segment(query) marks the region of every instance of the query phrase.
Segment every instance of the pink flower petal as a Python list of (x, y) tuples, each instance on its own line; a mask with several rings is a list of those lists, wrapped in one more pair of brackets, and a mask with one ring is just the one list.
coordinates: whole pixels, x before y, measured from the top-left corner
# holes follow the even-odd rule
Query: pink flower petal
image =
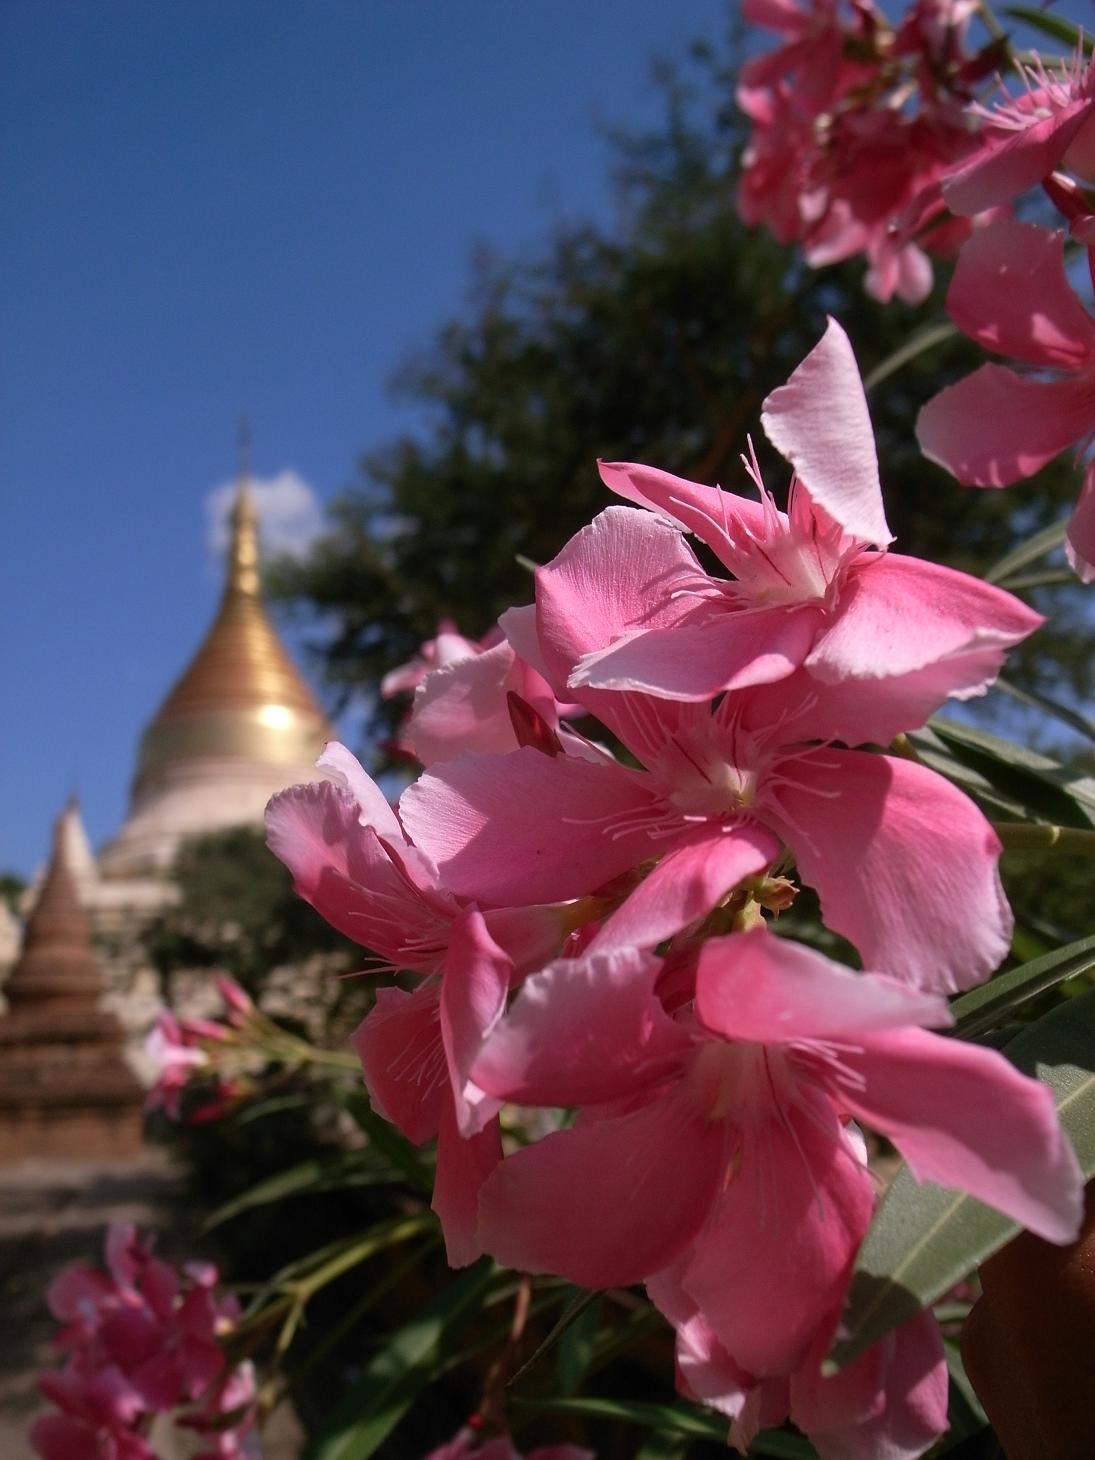
[(369, 1095), (376, 1112), (393, 1124), (412, 1142), (419, 1145), (437, 1133), (443, 1103), (448, 1097), (447, 1067), (442, 1041), (439, 1004), (441, 988), (438, 980), (429, 980), (411, 994), (396, 988), (379, 988), (375, 1005), (352, 1036), (353, 1047), (360, 1058)]
[(570, 687), (647, 692), (682, 700), (704, 701), (723, 691), (779, 680), (794, 670), (808, 654), (823, 620), (821, 609), (810, 605), (767, 611), (735, 611), (729, 606), (706, 621), (637, 634), (582, 657), (570, 679)]
[(866, 965), (930, 991), (953, 992), (981, 981), (999, 966), (1010, 946), (1012, 918), (998, 878), (999, 839), (974, 803), (941, 776), (917, 764), (891, 757), (827, 748), (786, 767), (778, 797), (779, 817), (769, 816), (791, 848), (803, 880), (819, 892), (824, 922), (856, 945)]
[(970, 694), (971, 653), (986, 667), (977, 687), (985, 686), (994, 678), (1006, 650), (1042, 625), (1044, 618), (1010, 594), (963, 573), (919, 559), (888, 553), (868, 559), (849, 575), (841, 594), (839, 609), (804, 662), (812, 676), (835, 685), (857, 677), (874, 682), (879, 700), (902, 689), (892, 681), (934, 665), (933, 683), (946, 683), (948, 662), (954, 661), (956, 688)]
[(812, 501), (821, 506), (832, 520), (859, 541), (883, 547), (893, 539), (884, 516), (874, 437), (857, 363), (846, 334), (837, 322), (830, 318), (825, 335), (793, 373), (787, 383), (770, 394), (764, 403), (761, 422), (770, 441), (794, 467)]
[(586, 653), (604, 648), (626, 631), (674, 625), (694, 611), (694, 599), (673, 596), (678, 588), (702, 580), (703, 572), (677, 527), (651, 513), (610, 506), (576, 534), (550, 563), (535, 572), (538, 638), (549, 680), (559, 694), (578, 660)]
[(407, 733), (418, 759), (426, 766), (467, 751), (502, 754), (517, 747), (506, 703), (506, 682), (514, 663), (514, 650), (505, 641), (481, 654), (430, 672), (419, 685)]
[(667, 1266), (703, 1222), (722, 1173), (723, 1130), (719, 1124), (696, 1118), (684, 1099), (666, 1096), (628, 1114), (600, 1120), (554, 1133), (507, 1158), (485, 1183), (480, 1200), (482, 1246), (502, 1264), (527, 1272), (551, 1272), (588, 1288), (631, 1285)]
[(883, 976), (855, 973), (807, 947), (772, 934), (764, 926), (742, 933), (706, 940), (697, 957), (696, 1012), (705, 1028), (730, 1040), (752, 1041), (770, 1045), (806, 1039), (845, 1039), (870, 1031), (911, 1024), (949, 1025), (951, 1018), (946, 1000), (939, 995), (920, 992)]
[(404, 839), (396, 817), (386, 795), (367, 774), (349, 750), (338, 741), (329, 741), (317, 761), (317, 769), (324, 771), (352, 797), (357, 805), (360, 825), (374, 827), (380, 836), (401, 843)]
[(486, 1040), (504, 1012), (514, 965), (493, 941), (481, 915), (472, 908), (454, 922), (446, 959), (440, 999), (440, 1024), (451, 1085), (457, 1127), (464, 1137), (476, 1134), (498, 1112), (499, 1104), (471, 1082), (471, 1070)]
[(1075, 573), (1084, 583), (1095, 582), (1095, 465), (1089, 465), (1084, 477), (1081, 493), (1068, 524), (1066, 546), (1068, 560)]
[(919, 1030), (881, 1031), (863, 1039), (863, 1048), (843, 1056), (849, 1068), (867, 1081), (861, 1091), (855, 1081), (843, 1091), (848, 1110), (891, 1138), (918, 1178), (965, 1191), (1008, 1215), (1049, 1241), (1063, 1243), (1075, 1239), (1082, 1215), (1082, 1178), (1071, 1146), (1061, 1130), (1049, 1088), (1021, 1074), (999, 1052)]
[(1052, 382), (1017, 375), (1003, 366), (988, 363), (932, 398), (919, 413), (915, 430), (922, 452), (968, 485), (1000, 487), (1029, 476), (1095, 427), (1095, 380), (1085, 375)]
[(485, 1250), (478, 1232), (478, 1208), (482, 1185), (503, 1159), (498, 1119), (492, 1120), (479, 1132), (465, 1139), (458, 1131), (452, 1099), (444, 1098), (438, 1135), (437, 1164), (431, 1207), (441, 1221), (448, 1263), (452, 1267), (465, 1266), (477, 1260)]
[(912, 1317), (834, 1376), (821, 1378), (820, 1366), (823, 1350), (791, 1382), (791, 1414), (795, 1424), (807, 1434), (822, 1460), (918, 1460), (947, 1428), (948, 1374), (941, 1336), (933, 1313), (926, 1311)]
[(661, 470), (634, 463), (612, 463), (600, 461), (598, 465), (603, 483), (618, 495), (654, 512), (694, 534), (709, 545), (723, 564), (733, 571), (736, 550), (734, 544), (744, 537), (764, 536), (765, 514), (762, 504), (715, 487), (703, 486)]
[(594, 1104), (635, 1096), (646, 1086), (660, 1082), (692, 1045), (687, 1033), (665, 1013), (653, 990), (662, 966), (652, 954), (628, 950), (605, 954), (591, 953), (577, 960), (562, 959), (526, 980), (508, 1014), (491, 1035), (472, 1073), (476, 1083), (502, 1100), (534, 1106), (565, 1106)]
[(1002, 141), (990, 136), (983, 148), (953, 169), (943, 182), (944, 197), (953, 213), (971, 216), (1008, 201), (1040, 183), (1053, 172), (1073, 139), (1091, 115), (1090, 99), (1080, 98), (1048, 117), (1023, 130), (1003, 134)]
[(706, 915), (745, 878), (762, 872), (779, 856), (780, 842), (768, 830), (754, 822), (745, 821), (733, 827), (717, 823), (686, 834), (674, 844), (603, 926), (590, 946), (592, 951), (604, 952), (633, 947), (650, 948)]
[(660, 804), (642, 774), (613, 765), (592, 763), (567, 756), (549, 757), (529, 747), (504, 757), (464, 755), (427, 773), (404, 793), (400, 806), (402, 817), (416, 844), (436, 861), (446, 884), (454, 893), (490, 903), (524, 905), (585, 895), (633, 866), (652, 852), (648, 832), (620, 829), (629, 815)]
[(1069, 370), (1083, 369), (1095, 354), (1095, 323), (1081, 304), (1064, 271), (1064, 234), (1005, 218), (974, 232), (961, 251), (947, 296), (947, 311), (958, 328), (989, 350), (1038, 365), (1053, 365)]
[(705, 1228), (695, 1240), (693, 1256), (682, 1282), (734, 1362), (756, 1377), (789, 1373), (797, 1366), (826, 1313), (840, 1303), (851, 1262), (870, 1219), (874, 1196), (869, 1175), (850, 1152), (828, 1101), (802, 1092), (811, 1102), (809, 1112), (800, 1105), (750, 1129), (740, 1153), (738, 1166)]

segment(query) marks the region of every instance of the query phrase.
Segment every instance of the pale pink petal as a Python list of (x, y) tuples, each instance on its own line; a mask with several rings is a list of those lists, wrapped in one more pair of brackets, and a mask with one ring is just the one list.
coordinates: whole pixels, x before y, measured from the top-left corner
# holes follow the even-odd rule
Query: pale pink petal
[(1095, 427), (1095, 378), (1082, 375), (1053, 382), (1020, 376), (1003, 366), (987, 363), (959, 382), (942, 390), (920, 410), (915, 432), (922, 452), (968, 485), (1000, 487), (1029, 476)]
[(644, 775), (613, 765), (592, 763), (567, 756), (549, 757), (529, 747), (502, 757), (463, 756), (424, 775), (404, 793), (399, 808), (413, 839), (437, 862), (447, 886), (455, 893), (490, 903), (525, 905), (585, 895), (652, 854), (649, 833), (625, 828), (630, 818), (660, 806), (654, 792), (646, 788)]
[(662, 1097), (634, 1112), (557, 1132), (507, 1158), (485, 1183), (479, 1203), (483, 1248), (504, 1265), (526, 1272), (551, 1272), (588, 1288), (628, 1286), (666, 1267), (703, 1222), (722, 1174), (723, 1131), (720, 1124), (697, 1118), (682, 1098)]
[(473, 1070), (474, 1082), (500, 1099), (533, 1106), (570, 1106), (594, 1104), (635, 1095), (646, 1085), (660, 1083), (692, 1046), (683, 1028), (667, 1016), (653, 990), (662, 966), (655, 956), (632, 950), (560, 960), (526, 980), (508, 1014), (491, 1035)]
[(514, 650), (506, 641), (483, 653), (432, 671), (420, 682), (406, 733), (420, 762), (427, 766), (467, 751), (502, 754), (517, 747), (506, 701), (506, 682), (514, 662)]
[(947, 296), (947, 311), (958, 328), (989, 350), (1039, 365), (1053, 365), (1072, 370), (1083, 369), (1095, 353), (1095, 323), (1081, 304), (1067, 278), (1064, 267), (1064, 234), (1005, 218), (974, 232), (962, 249)]
[(329, 741), (317, 761), (317, 768), (325, 772), (345, 790), (356, 801), (361, 825), (374, 827), (381, 837), (400, 843), (404, 841), (403, 833), (386, 795), (367, 774), (349, 750), (338, 741)]
[(499, 1102), (490, 1098), (470, 1080), (472, 1068), (493, 1028), (503, 1014), (514, 965), (492, 939), (480, 912), (470, 908), (453, 923), (447, 952), (440, 1001), (440, 1024), (450, 1079), (457, 1127), (464, 1137), (476, 1134), (498, 1112)]
[(449, 1100), (446, 1061), (442, 1041), (439, 1004), (441, 989), (439, 980), (430, 980), (411, 994), (396, 988), (378, 989), (375, 1006), (350, 1039), (359, 1057), (371, 1101), (378, 1114), (396, 1126), (412, 1142), (419, 1145), (436, 1134), (444, 1101)]
[(695, 1240), (692, 1259), (682, 1281), (736, 1365), (757, 1377), (790, 1373), (801, 1360), (821, 1320), (840, 1302), (854, 1254), (869, 1222), (874, 1202), (871, 1179), (852, 1154), (829, 1103), (804, 1090), (796, 1107), (750, 1127), (735, 1171), (706, 1227)]
[(518, 975), (523, 975), (543, 967), (557, 952), (569, 928), (567, 904), (519, 908), (486, 909), (483, 916), (490, 937), (504, 952), (513, 964)]
[(822, 1460), (918, 1460), (947, 1428), (948, 1374), (939, 1326), (929, 1310), (906, 1321), (832, 1377), (821, 1377), (820, 1364), (825, 1350), (815, 1351), (814, 1361), (792, 1379), (791, 1418), (807, 1434)]
[(732, 1419), (737, 1419), (744, 1409), (748, 1393), (753, 1386), (752, 1378), (742, 1372), (716, 1338), (714, 1331), (701, 1313), (697, 1312), (690, 1319), (676, 1326), (676, 1359), (679, 1385), (694, 1398)]
[(945, 661), (956, 661), (956, 687), (969, 693), (969, 655), (973, 650), (986, 665), (985, 686), (994, 678), (1005, 650), (1031, 634), (1045, 619), (1015, 597), (972, 576), (919, 559), (889, 553), (865, 559), (850, 571), (842, 587), (838, 610), (804, 662), (812, 676), (835, 685), (856, 677), (874, 681), (881, 700), (893, 689), (900, 695), (900, 685), (891, 686), (891, 681), (933, 665), (940, 666), (934, 683), (946, 682)]
[(763, 611), (739, 611), (728, 604), (706, 621), (635, 634), (582, 658), (570, 679), (570, 686), (645, 692), (687, 700), (704, 701), (723, 691), (782, 679), (796, 668), (808, 654), (824, 618), (820, 609), (807, 605)]
[(650, 948), (706, 915), (745, 878), (762, 872), (779, 856), (780, 842), (767, 829), (751, 821), (729, 826), (716, 823), (685, 834), (671, 844), (659, 862), (602, 927), (591, 945), (591, 951), (603, 952), (632, 947)]
[(1010, 946), (1012, 919), (998, 876), (999, 840), (976, 805), (942, 776), (907, 760), (825, 747), (779, 767), (786, 781), (778, 790), (778, 816), (769, 817), (791, 849), (803, 880), (817, 891), (825, 924), (851, 940), (868, 966), (930, 991), (953, 992), (981, 981), (1000, 965)]
[(448, 922), (455, 911), (454, 899), (436, 887), (436, 875), (415, 848), (407, 846), (400, 831), (399, 844), (382, 842), (373, 827), (359, 824), (355, 804), (345, 792), (327, 782), (295, 787), (274, 797), (267, 807), (267, 843), (293, 874), (295, 890), (342, 934), (400, 965), (432, 970), (440, 966)]
[(674, 625), (694, 611), (694, 599), (676, 595), (678, 588), (703, 581), (705, 576), (678, 528), (650, 513), (610, 506), (576, 534), (550, 563), (536, 570), (536, 595), (538, 639), (549, 680), (559, 694), (578, 660), (588, 652), (600, 650), (628, 631)]
[(1008, 201), (1040, 183), (1054, 171), (1072, 140), (1090, 116), (1091, 101), (1080, 98), (1048, 117), (1023, 130), (1003, 134), (1001, 141), (990, 135), (982, 149), (951, 170), (943, 182), (944, 197), (953, 213), (971, 216)]
[(1084, 477), (1081, 493), (1068, 524), (1066, 544), (1066, 553), (1072, 569), (1083, 582), (1088, 583), (1095, 581), (1095, 465), (1089, 465)]
[(920, 992), (884, 976), (856, 973), (804, 945), (773, 935), (763, 926), (745, 932), (706, 940), (697, 956), (696, 1012), (704, 1027), (730, 1040), (753, 1041), (769, 1045), (812, 1039), (845, 1039), (870, 1031), (912, 1024), (948, 1025), (951, 1021), (948, 1004), (940, 995)]
[(602, 462), (598, 466), (603, 483), (618, 495), (641, 506), (646, 507), (691, 532), (709, 545), (723, 564), (733, 571), (737, 543), (747, 537), (763, 536), (766, 519), (762, 504), (713, 487), (704, 486), (657, 469), (634, 463)]
[(490, 1120), (481, 1131), (465, 1139), (458, 1130), (452, 1100), (447, 1098), (442, 1101), (437, 1153), (437, 1164), (431, 1205), (441, 1222), (449, 1267), (461, 1267), (476, 1261), (485, 1250), (479, 1236), (478, 1206), (482, 1186), (502, 1160), (501, 1136), (497, 1119)]
[(882, 547), (892, 540), (884, 515), (874, 437), (858, 367), (848, 337), (838, 323), (830, 318), (825, 335), (795, 370), (786, 384), (774, 391), (765, 399), (761, 420), (768, 439), (794, 467), (812, 501), (820, 505), (834, 522), (859, 541)]
[(1021, 1074), (997, 1051), (915, 1029), (882, 1031), (863, 1037), (863, 1047), (842, 1056), (850, 1071), (866, 1081), (850, 1080), (842, 1093), (848, 1110), (892, 1139), (918, 1179), (965, 1191), (1008, 1215), (1048, 1240), (1063, 1243), (1075, 1239), (1082, 1214), (1082, 1179), (1071, 1145), (1060, 1129), (1050, 1088)]

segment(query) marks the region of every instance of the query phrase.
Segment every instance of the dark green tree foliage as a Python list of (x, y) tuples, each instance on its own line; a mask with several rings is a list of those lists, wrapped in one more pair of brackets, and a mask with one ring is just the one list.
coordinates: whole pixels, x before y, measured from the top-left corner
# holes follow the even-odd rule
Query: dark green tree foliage
[(255, 997), (270, 970), (300, 964), (315, 954), (340, 955), (348, 970), (360, 965), (364, 953), (335, 932), (293, 890), (289, 871), (268, 851), (261, 831), (239, 827), (185, 841), (175, 863), (175, 877), (180, 893), (178, 904), (160, 915), (145, 932), (142, 939), (152, 964), (164, 978), (175, 970), (209, 968), (228, 973)]
[[(698, 480), (750, 491), (738, 459), (752, 432), (770, 489), (782, 496), (788, 474), (759, 434), (760, 404), (820, 338), (828, 312), (842, 320), (866, 376), (931, 320), (943, 321), (942, 283), (930, 308), (880, 307), (862, 294), (862, 262), (816, 273), (765, 234), (744, 228), (734, 212), (735, 168), (745, 134), (732, 102), (736, 58), (697, 48), (688, 85), (671, 72), (663, 76), (667, 121), (657, 136), (615, 138), (620, 222), (612, 229), (565, 227), (534, 260), (481, 264), (466, 316), (445, 324), (429, 352), (404, 367), (396, 387), (425, 410), (422, 428), (362, 457), (359, 481), (331, 505), (329, 530), (303, 562), (278, 566), (274, 591), (325, 627), (316, 648), (324, 674), (343, 705), (409, 656), (448, 613), (468, 635), (482, 634), (506, 606), (530, 600), (533, 586), (518, 557), (547, 562), (572, 534), (612, 500), (597, 478), (595, 458), (640, 460)], [(941, 385), (981, 363), (978, 349), (958, 336), (916, 358), (871, 394), (888, 514), (900, 550), (973, 571), (982, 570), (1039, 526), (1063, 517), (1079, 486), (1065, 465), (1007, 493), (965, 490), (920, 456), (912, 431), (917, 410)], [(1079, 630), (1081, 592), (1066, 584), (1037, 605), (1055, 618), (1012, 670), (1030, 688), (1083, 689), (1091, 673)], [(376, 705), (373, 734), (402, 709)]]

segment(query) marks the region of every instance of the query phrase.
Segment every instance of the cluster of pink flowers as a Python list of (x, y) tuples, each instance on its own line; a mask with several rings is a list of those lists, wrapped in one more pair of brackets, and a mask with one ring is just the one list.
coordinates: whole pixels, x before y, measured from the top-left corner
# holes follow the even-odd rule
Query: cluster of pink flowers
[[(1072, 445), (1080, 456), (1088, 451), (1095, 433), (1095, 320), (1070, 284), (1065, 265), (1065, 234), (1003, 216), (973, 235), (962, 251), (948, 292), (947, 309), (956, 326), (984, 347), (1029, 367), (1023, 375), (998, 363), (987, 364), (935, 397), (921, 412), (916, 431), (922, 450), (968, 485), (1001, 487), (1030, 476)], [(1095, 198), (1086, 184), (1095, 178), (1095, 64), (1075, 61), (1023, 73), (1027, 91), (988, 113), (979, 149), (945, 184), (948, 206), (961, 214), (1006, 209), (1028, 189), (1039, 186), (1059, 210), (1074, 242), (1087, 251), (1087, 285), (1095, 276)], [(1089, 458), (1078, 502), (1068, 525), (1066, 547), (1073, 570), (1085, 582), (1095, 581), (1095, 463)]]
[[(876, 298), (921, 302), (931, 289), (930, 255), (960, 254), (946, 304), (956, 326), (987, 349), (1028, 367), (1025, 374), (993, 362), (938, 395), (922, 413), (916, 430), (923, 451), (967, 485), (999, 488), (1031, 475), (1070, 446), (1084, 455), (1095, 436), (1095, 320), (1073, 290), (1065, 269), (1065, 235), (1088, 252), (1088, 274), (1095, 272), (1095, 65), (1082, 54), (1054, 61), (1012, 59), (1015, 87), (980, 102), (975, 93), (1008, 56), (1006, 44), (992, 41), (975, 54), (966, 52), (967, 29), (977, 6), (969, 0), (917, 0), (894, 30), (869, 0), (746, 0), (745, 13), (755, 24), (779, 32), (784, 44), (745, 65), (737, 95), (754, 128), (744, 159), (738, 206), (747, 223), (767, 225), (782, 242), (800, 241), (807, 261), (818, 266), (862, 253), (868, 260), (867, 288)], [(1095, 468), (1090, 459), (1065, 544), (1072, 568), (1084, 582), (1095, 580)], [(1038, 187), (1060, 213), (1064, 229), (1054, 232), (1011, 218), (1016, 200)]]
[(977, 9), (976, 0), (916, 0), (896, 30), (871, 0), (744, 0), (744, 18), (781, 36), (781, 45), (743, 66), (737, 93), (739, 104), (753, 124), (737, 201), (742, 218), (752, 225), (766, 224), (781, 242), (800, 241), (807, 262), (818, 267), (862, 254), (868, 261), (867, 291), (883, 302), (895, 295), (911, 304), (922, 302), (933, 285), (930, 255), (950, 256), (970, 231), (968, 220), (948, 214), (941, 191), (942, 178), (976, 143), (966, 112), (980, 82), (998, 66), (1002, 52), (992, 41), (973, 54), (966, 46), (970, 19)]
[(225, 1022), (195, 1017), (179, 1017), (170, 1009), (162, 1008), (145, 1042), (145, 1053), (156, 1070), (156, 1078), (146, 1094), (145, 1110), (162, 1109), (169, 1119), (177, 1121), (183, 1118), (183, 1092), (201, 1084), (205, 1096), (184, 1112), (187, 1123), (206, 1123), (219, 1119), (247, 1090), (247, 1080), (238, 1056), (249, 1048), (244, 1033), (255, 1011), (252, 1000), (234, 980), (219, 974), (215, 981), (225, 1006)]
[(158, 1460), (151, 1431), (167, 1417), (194, 1434), (200, 1447), (193, 1460), (242, 1460), (259, 1454), (253, 1429), (255, 1384), (249, 1363), (228, 1370), (219, 1340), (235, 1326), (240, 1312), (233, 1298), (216, 1293), (217, 1271), (211, 1264), (190, 1262), (181, 1271), (155, 1257), (130, 1224), (112, 1224), (106, 1238), (106, 1270), (73, 1264), (52, 1282), (47, 1295), (50, 1311), (64, 1325), (54, 1344), (68, 1356), (63, 1368), (40, 1377), (41, 1392), (60, 1410), (37, 1418), (29, 1435), (41, 1460)]
[[(920, 1455), (946, 1425), (946, 1368), (935, 1322), (922, 1314), (834, 1377), (820, 1370), (877, 1197), (857, 1121), (890, 1138), (918, 1176), (972, 1193), (1055, 1243), (1073, 1238), (1081, 1215), (1081, 1177), (1048, 1092), (993, 1051), (928, 1031), (949, 1024), (947, 994), (986, 979), (1008, 951), (1012, 919), (998, 879), (999, 841), (977, 806), (922, 764), (874, 748), (921, 724), (946, 698), (980, 695), (1039, 617), (1014, 597), (959, 573), (891, 552), (872, 433), (856, 362), (844, 332), (836, 322), (763, 411), (764, 432), (794, 470), (787, 513), (779, 510), (749, 462), (759, 502), (638, 465), (603, 465), (604, 483), (629, 505), (610, 506), (537, 573), (535, 603), (502, 615), (504, 673), (480, 679), (485, 653), (424, 676), (407, 733), (426, 769), (394, 809), (349, 753), (333, 743), (318, 763), (331, 779), (277, 795), (267, 811), (269, 841), (303, 895), (337, 928), (420, 980), (413, 991), (384, 987), (354, 1039), (374, 1106), (416, 1144), (438, 1136), (435, 1205), (453, 1265), (488, 1254), (514, 1267), (596, 1288), (641, 1283), (677, 1331), (680, 1387), (726, 1414), (736, 1443), (789, 1414), (828, 1458)], [(765, 916), (793, 898), (789, 868), (818, 893), (824, 923), (854, 944), (867, 971), (854, 972), (774, 932)], [(559, 1112), (550, 1134), (507, 1154), (498, 1116), (504, 1104)], [(560, 718), (575, 705), (612, 733), (617, 754)], [(685, 538), (704, 541), (727, 574), (707, 572)], [(512, 689), (515, 666), (538, 691), (531, 701)]]

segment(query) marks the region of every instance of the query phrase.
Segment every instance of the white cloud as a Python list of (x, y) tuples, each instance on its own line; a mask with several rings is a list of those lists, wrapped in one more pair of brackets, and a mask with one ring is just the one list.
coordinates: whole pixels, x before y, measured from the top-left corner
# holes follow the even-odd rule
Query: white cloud
[[(258, 513), (261, 551), (267, 556), (287, 554), (293, 557), (303, 557), (324, 526), (323, 508), (314, 488), (292, 469), (285, 469), (273, 477), (250, 477), (249, 485)], [(235, 479), (220, 483), (208, 492), (205, 499), (208, 550), (219, 560), (228, 546), (230, 530), (229, 516), (237, 488)]]

